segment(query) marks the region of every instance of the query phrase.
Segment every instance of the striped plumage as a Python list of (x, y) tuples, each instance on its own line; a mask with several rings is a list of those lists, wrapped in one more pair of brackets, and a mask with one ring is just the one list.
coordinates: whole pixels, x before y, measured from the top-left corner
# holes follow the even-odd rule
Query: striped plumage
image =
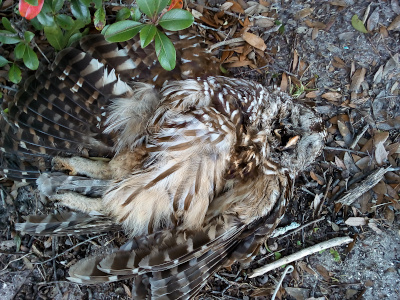
[[(179, 66), (172, 74), (164, 71), (140, 50), (134, 51), (135, 40), (119, 45), (106, 43), (100, 35), (86, 37), (81, 43), (81, 49), (66, 49), (59, 54), (50, 69), (37, 73), (35, 78), (30, 78), (9, 106), (9, 113), (1, 117), (2, 132), (0, 137), (4, 175), (16, 179), (34, 179), (41, 174), (37, 181), (38, 189), (48, 197), (81, 212), (56, 216), (29, 216), (26, 223), (17, 224), (17, 229), (33, 234), (64, 234), (93, 232), (120, 225), (132, 238), (119, 252), (103, 257), (91, 257), (71, 267), (69, 280), (81, 283), (109, 282), (135, 276), (134, 298), (187, 299), (196, 294), (215, 271), (238, 260), (244, 262), (251, 260), (256, 254), (260, 245), (276, 227), (292, 194), (295, 176), (313, 162), (323, 147), (324, 132), (321, 119), (309, 108), (293, 102), (287, 94), (269, 90), (259, 84), (246, 80), (215, 76), (218, 72), (216, 65), (198, 46), (190, 48), (185, 40), (177, 41)], [(197, 76), (203, 67), (208, 65), (210, 74), (201, 78), (185, 79)], [(111, 158), (91, 160), (93, 156)]]

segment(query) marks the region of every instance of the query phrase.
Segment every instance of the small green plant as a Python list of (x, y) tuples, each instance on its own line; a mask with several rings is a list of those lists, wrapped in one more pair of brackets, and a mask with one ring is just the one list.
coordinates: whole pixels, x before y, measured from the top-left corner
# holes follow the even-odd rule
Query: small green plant
[[(22, 60), (26, 67), (32, 70), (36, 70), (39, 65), (39, 61), (37, 56), (30, 44), (35, 34), (29, 31), (25, 31), (23, 34), (19, 34), (16, 29), (12, 26), (10, 22), (7, 18), (3, 17), (2, 20), (2, 24), (5, 30), (0, 30), (0, 43), (11, 45), (12, 44), (16, 44), (14, 51), (15, 60)], [(10, 68), (8, 73), (10, 81), (14, 83), (20, 82), (21, 78), (21, 71), (16, 62), (12, 62), (1, 56), (0, 57), (0, 67), (3, 67), (9, 64), (11, 64)]]
[(275, 260), (277, 260), (281, 258), (282, 254), (279, 252), (274, 252)]
[[(192, 25), (194, 19), (191, 13), (182, 9), (173, 9), (165, 10), (170, 0), (137, 0), (138, 10), (145, 14), (144, 22), (139, 22), (140, 17), (132, 20), (122, 20), (104, 28), (103, 32), (107, 41), (112, 42), (121, 42), (129, 40), (140, 32), (141, 47), (144, 48), (150, 44), (154, 39), (156, 54), (158, 59), (162, 67), (167, 70), (171, 70), (175, 68), (176, 62), (176, 52), (174, 46), (170, 40), (160, 27), (165, 30), (176, 31), (184, 29)], [(127, 14), (127, 12), (122, 12), (120, 18)], [(136, 12), (134, 14), (140, 14)]]
[(330, 253), (333, 257), (335, 262), (340, 262), (341, 260), (340, 255), (337, 250), (336, 250), (332, 248), (330, 249)]

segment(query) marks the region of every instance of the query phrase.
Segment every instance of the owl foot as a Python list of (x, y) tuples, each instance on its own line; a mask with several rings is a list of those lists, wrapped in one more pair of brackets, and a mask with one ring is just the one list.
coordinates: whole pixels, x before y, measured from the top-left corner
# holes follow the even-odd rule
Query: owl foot
[(112, 179), (111, 171), (108, 165), (108, 162), (101, 161), (97, 161), (81, 157), (73, 157), (69, 158), (56, 156), (58, 157), (54, 157), (52, 161), (53, 171), (59, 171), (66, 172), (72, 176), (81, 175), (86, 176), (91, 178), (102, 179)]

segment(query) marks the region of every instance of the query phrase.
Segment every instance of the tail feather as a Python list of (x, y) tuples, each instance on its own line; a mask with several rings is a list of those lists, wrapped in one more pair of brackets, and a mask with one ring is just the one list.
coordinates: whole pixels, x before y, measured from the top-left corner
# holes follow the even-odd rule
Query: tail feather
[(100, 216), (91, 216), (81, 213), (70, 212), (66, 213), (45, 215), (32, 215), (27, 217), (25, 223), (16, 223), (15, 226), (16, 230), (24, 232), (33, 235), (54, 235), (58, 236), (72, 234), (83, 234), (97, 232), (103, 232), (109, 230), (113, 230), (120, 229), (120, 226), (116, 225), (111, 219)]

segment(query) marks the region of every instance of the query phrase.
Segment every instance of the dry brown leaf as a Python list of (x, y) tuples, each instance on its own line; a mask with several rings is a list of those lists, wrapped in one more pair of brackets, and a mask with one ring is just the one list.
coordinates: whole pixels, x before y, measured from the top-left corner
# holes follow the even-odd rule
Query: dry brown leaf
[(359, 89), (361, 85), (361, 84), (365, 79), (366, 70), (365, 68), (361, 68), (361, 69), (356, 70), (353, 76), (352, 77), (351, 85), (349, 90), (352, 91), (357, 92)]
[(393, 209), (390, 208), (390, 206), (386, 206), (384, 212), (384, 216), (388, 224), (393, 224), (394, 220), (395, 214), (393, 210)]
[(311, 178), (315, 180), (315, 182), (316, 180), (318, 184), (323, 185), (325, 184), (325, 182), (324, 178), (318, 175), (312, 171), (310, 173)]
[(266, 28), (273, 27), (275, 24), (275, 19), (271, 18), (270, 18), (264, 17), (266, 18), (255, 19), (254, 21), (254, 25), (257, 26), (264, 28)]
[(319, 274), (328, 282), (330, 281), (331, 277), (331, 276), (327, 269), (323, 266), (319, 264), (317, 266), (316, 264), (316, 269)]
[(335, 157), (335, 162), (336, 166), (342, 169), (342, 170), (346, 170), (347, 169), (345, 165), (341, 159), (336, 156)]
[(313, 12), (314, 8), (312, 8), (308, 7), (310, 8), (305, 8), (301, 10), (296, 13), (294, 18), (298, 20), (299, 19), (301, 19), (308, 16)]
[(326, 92), (328, 93), (324, 93), (321, 97), (329, 101), (338, 102), (342, 97), (342, 95), (340, 93), (336, 92)]
[(384, 143), (379, 143), (379, 144), (375, 146), (375, 159), (378, 165), (381, 166), (386, 161), (388, 157), (388, 153), (385, 148), (383, 144)]
[(312, 33), (312, 40), (314, 40), (318, 37), (319, 31), (319, 29), (317, 28), (313, 28)]
[(356, 165), (359, 169), (363, 170), (367, 168), (369, 165), (370, 167), (371, 159), (369, 156), (364, 156), (366, 157), (363, 157), (356, 162)]
[(296, 49), (295, 48), (293, 55), (292, 71), (292, 72), (296, 72), (295, 71), (297, 67), (299, 57)]
[(306, 272), (311, 275), (316, 275), (316, 272), (304, 262), (303, 261), (299, 261), (296, 263), (297, 265), (301, 270)]
[(313, 22), (309, 20), (306, 20), (304, 21), (307, 26), (311, 28), (321, 29), (322, 30), (326, 28), (326, 24), (325, 24), (321, 22), (315, 21), (317, 22)]
[(387, 30), (399, 30), (400, 28), (400, 16), (399, 14), (387, 28)]
[(280, 87), (281, 91), (286, 91), (288, 87), (288, 81), (286, 73), (284, 73), (286, 72), (282, 73), (282, 78)]
[(345, 225), (346, 224), (350, 226), (362, 226), (367, 225), (368, 218), (362, 217), (350, 217), (345, 221)]
[(368, 226), (378, 234), (382, 234), (383, 233), (377, 226), (375, 220), (371, 220), (368, 222)]
[(312, 208), (315, 210), (317, 210), (319, 207), (323, 198), (320, 195), (316, 194), (313, 201)]
[(266, 6), (259, 4), (255, 2), (252, 2), (253, 5), (249, 5), (249, 6), (244, 12), (248, 15), (253, 16), (251, 15), (261, 14), (269, 11), (269, 10)]
[(316, 98), (318, 96), (318, 92), (320, 91), (316, 90), (314, 91), (309, 92), (305, 95), (306, 97), (307, 98)]
[(347, 7), (347, 4), (345, 0), (339, 0), (335, 1), (330, 1), (329, 4), (331, 5), (338, 6)]
[(341, 134), (346, 145), (351, 145), (353, 138), (352, 134), (348, 126), (347, 125), (348, 122), (343, 122), (342, 120), (338, 120), (338, 127), (340, 134)]
[(224, 3), (220, 6), (220, 10), (224, 11), (227, 10), (234, 5), (234, 4), (235, 3), (228, 1)]
[(252, 46), (263, 51), (265, 51), (266, 47), (266, 45), (263, 39), (254, 34), (248, 32), (244, 32), (242, 36), (244, 40)]
[(229, 68), (240, 67), (247, 66), (251, 64), (251, 61), (247, 60), (243, 60), (245, 61), (238, 61), (231, 63), (227, 64), (228, 69)]
[(194, 9), (192, 9), (191, 12), (194, 18), (199, 19), (204, 16), (203, 15), (203, 14), (198, 11)]
[(122, 284), (124, 289), (126, 293), (129, 298), (132, 298), (132, 294), (128, 286), (124, 284)]

